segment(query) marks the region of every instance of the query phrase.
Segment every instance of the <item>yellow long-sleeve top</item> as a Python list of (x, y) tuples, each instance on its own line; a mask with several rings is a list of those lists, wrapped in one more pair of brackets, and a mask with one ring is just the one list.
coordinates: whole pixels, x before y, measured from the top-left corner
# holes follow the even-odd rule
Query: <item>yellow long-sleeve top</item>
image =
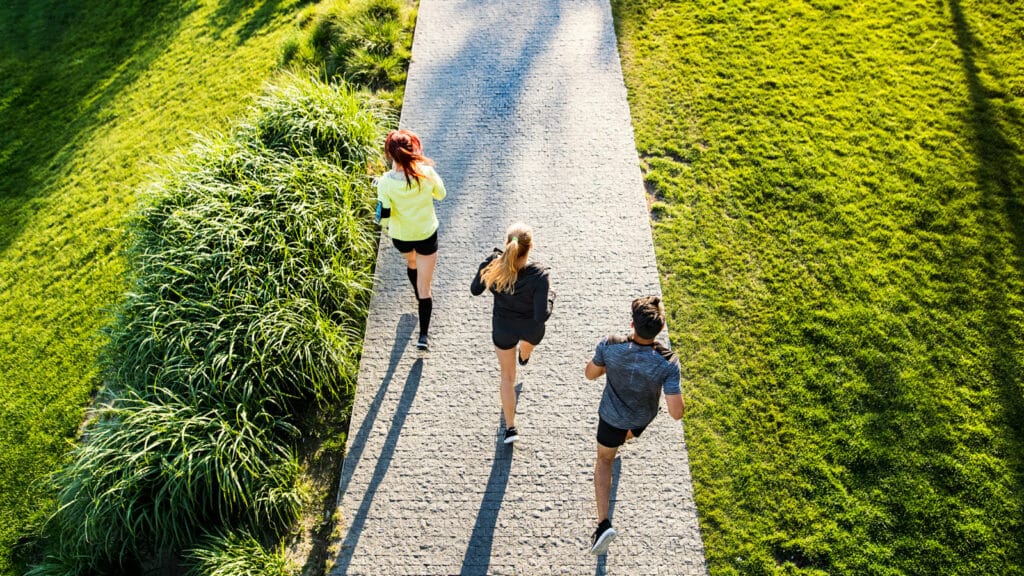
[(384, 208), (391, 210), (388, 231), (390, 238), (405, 241), (417, 241), (427, 239), (437, 230), (439, 223), (434, 208), (433, 200), (443, 200), (447, 195), (442, 179), (430, 165), (417, 165), (417, 169), (422, 175), (418, 183), (414, 178), (410, 187), (403, 172), (388, 171), (377, 180), (377, 198)]

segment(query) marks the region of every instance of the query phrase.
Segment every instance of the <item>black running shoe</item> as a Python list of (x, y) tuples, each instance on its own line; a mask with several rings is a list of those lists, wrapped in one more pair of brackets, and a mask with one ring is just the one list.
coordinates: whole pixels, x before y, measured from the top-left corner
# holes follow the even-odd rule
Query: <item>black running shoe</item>
[(416, 346), (418, 350), (425, 351), (429, 350), (428, 343), (428, 336), (424, 334), (419, 336)]
[(592, 537), (592, 542), (591, 553), (595, 555), (602, 555), (607, 553), (609, 546), (616, 536), (617, 532), (612, 526), (610, 521), (606, 519), (599, 524)]
[(517, 352), (517, 361), (520, 366), (524, 366), (529, 362), (529, 358), (525, 359), (522, 358), (521, 353)]
[(510, 444), (518, 441), (519, 439), (517, 430), (514, 426), (506, 429), (504, 439), (504, 444)]

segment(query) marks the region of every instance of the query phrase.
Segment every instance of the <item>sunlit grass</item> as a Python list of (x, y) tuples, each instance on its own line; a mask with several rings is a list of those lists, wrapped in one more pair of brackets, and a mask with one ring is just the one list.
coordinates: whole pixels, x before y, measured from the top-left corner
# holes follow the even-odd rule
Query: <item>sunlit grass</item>
[[(0, 7), (0, 127), (5, 135), (0, 148), (0, 320), (0, 378), (4, 383), (0, 409), (4, 411), (0, 436), (0, 574), (10, 573), (14, 540), (34, 534), (50, 510), (53, 496), (45, 479), (66, 458), (100, 375), (96, 359), (104, 340), (98, 329), (115, 318), (111, 313), (124, 289), (123, 222), (139, 191), (161, 175), (168, 154), (195, 140), (196, 131), (212, 134), (236, 122), (280, 62), (289, 38), (298, 38), (296, 23), (347, 2), (302, 7), (303, 1), (252, 3), (226, 0), (152, 6), (126, 0), (91, 4), (17, 1)], [(335, 334), (330, 353), (345, 375), (355, 368), (353, 328)], [(305, 304), (293, 302), (274, 312), (264, 310), (263, 337), (272, 338), (274, 322), (300, 317)], [(120, 363), (124, 383), (144, 377), (123, 369), (146, 351), (121, 349), (120, 354), (108, 354), (102, 364), (110, 372)], [(331, 318), (311, 321), (303, 333), (317, 334), (361, 299), (348, 297)], [(31, 537), (14, 549), (21, 564), (37, 558)], [(297, 143), (297, 134), (268, 136), (267, 147)], [(312, 120), (303, 130), (319, 130), (323, 134), (338, 128)], [(310, 356), (324, 351), (284, 348), (289, 353)], [(350, 177), (333, 182), (340, 187), (356, 185)], [(282, 225), (309, 224), (310, 213), (305, 221), (281, 220)], [(353, 276), (343, 280), (354, 286), (365, 279)], [(407, 27), (402, 42), (408, 47), (412, 27)], [(347, 270), (343, 262), (334, 262), (331, 271)], [(222, 146), (208, 137), (199, 145)], [(279, 169), (277, 178), (285, 183), (289, 176)], [(267, 95), (284, 104), (287, 96)], [(203, 306), (181, 312), (203, 313)], [(206, 326), (190, 332), (196, 338)], [(168, 374), (182, 368), (168, 365)], [(332, 179), (330, 169), (320, 175)]]
[(1024, 15), (1013, 2), (669, 1), (614, 2), (636, 136), (651, 196), (655, 239), (674, 343), (684, 360), (689, 400), (687, 435), (701, 525), (712, 574), (1020, 574), (1024, 569), (1024, 223), (1024, 101)]
[[(43, 534), (47, 558), (31, 574), (134, 571), (139, 566), (176, 567), (176, 559), (219, 535), (250, 534), (260, 542), (272, 543), (289, 533), (303, 509), (298, 452), (300, 418), (310, 407), (350, 399), (355, 382), (376, 247), (368, 166), (379, 161), (379, 142), (394, 119), (378, 100), (304, 76), (282, 74), (257, 101), (255, 109), (225, 135), (206, 137), (169, 165), (163, 178), (140, 198), (140, 208), (129, 221), (128, 269), (131, 288), (106, 331), (110, 338), (100, 358), (104, 386), (95, 414), (69, 464), (56, 476), (59, 507)], [(231, 551), (218, 573), (227, 573), (247, 546)]]
[(165, 155), (191, 141), (194, 131), (221, 129), (245, 110), (277, 64), (277, 48), (292, 28), (296, 0), (274, 3), (271, 12), (241, 1), (217, 0), (184, 3), (13, 1), (0, 5), (0, 185), (0, 435), (0, 574), (12, 573), (11, 548), (16, 539), (38, 527), (53, 501), (44, 478), (63, 460), (81, 424), (84, 410), (99, 379), (95, 360), (103, 341), (98, 332), (124, 289), (121, 222), (135, 198), (135, 191), (152, 178)]

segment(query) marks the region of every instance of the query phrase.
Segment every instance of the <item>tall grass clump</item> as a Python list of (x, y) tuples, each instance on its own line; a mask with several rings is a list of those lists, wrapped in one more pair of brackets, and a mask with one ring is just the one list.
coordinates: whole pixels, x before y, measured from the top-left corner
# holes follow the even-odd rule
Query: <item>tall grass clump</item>
[(284, 568), (262, 547), (279, 543), (300, 514), (297, 415), (351, 393), (356, 376), (376, 244), (368, 166), (378, 161), (378, 144), (393, 118), (380, 102), (343, 86), (329, 86), (312, 77), (286, 74), (259, 99), (252, 114), (227, 135), (207, 137), (175, 162), (163, 181), (150, 190), (129, 227), (131, 288), (107, 333), (110, 337), (101, 359), (105, 385), (95, 413), (70, 464), (56, 475), (59, 505), (48, 526), (49, 556), (32, 574), (120, 573), (134, 566), (183, 565), (208, 574), (283, 573)]
[(314, 17), (307, 19), (301, 36), (290, 39), (282, 48), (281, 63), (290, 67), (313, 67), (318, 69), (325, 79), (340, 78), (352, 84), (370, 89), (396, 106), (400, 107), (411, 50), (412, 31), (415, 15), (411, 3), (403, 0), (365, 0), (347, 1), (338, 0), (326, 4)]
[(265, 550), (257, 540), (247, 533), (227, 535), (217, 535), (208, 538), (201, 543), (201, 547), (189, 551), (189, 556), (194, 559), (193, 568), (190, 572), (190, 576), (289, 576), (294, 570), (282, 553), (271, 553)]

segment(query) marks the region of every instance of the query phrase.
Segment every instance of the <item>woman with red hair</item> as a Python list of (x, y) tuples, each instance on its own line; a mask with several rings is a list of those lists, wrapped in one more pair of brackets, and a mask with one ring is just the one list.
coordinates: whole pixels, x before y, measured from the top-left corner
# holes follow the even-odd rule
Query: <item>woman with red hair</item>
[(388, 232), (394, 246), (407, 259), (407, 273), (417, 299), (420, 329), (417, 348), (427, 351), (429, 325), (432, 312), (431, 284), (437, 257), (439, 223), (434, 208), (434, 201), (445, 199), (446, 191), (442, 179), (432, 167), (433, 161), (424, 156), (421, 141), (416, 134), (408, 130), (393, 130), (387, 134), (384, 147), (386, 157), (392, 164), (391, 169), (377, 180), (377, 217), (382, 226), (387, 219)]

